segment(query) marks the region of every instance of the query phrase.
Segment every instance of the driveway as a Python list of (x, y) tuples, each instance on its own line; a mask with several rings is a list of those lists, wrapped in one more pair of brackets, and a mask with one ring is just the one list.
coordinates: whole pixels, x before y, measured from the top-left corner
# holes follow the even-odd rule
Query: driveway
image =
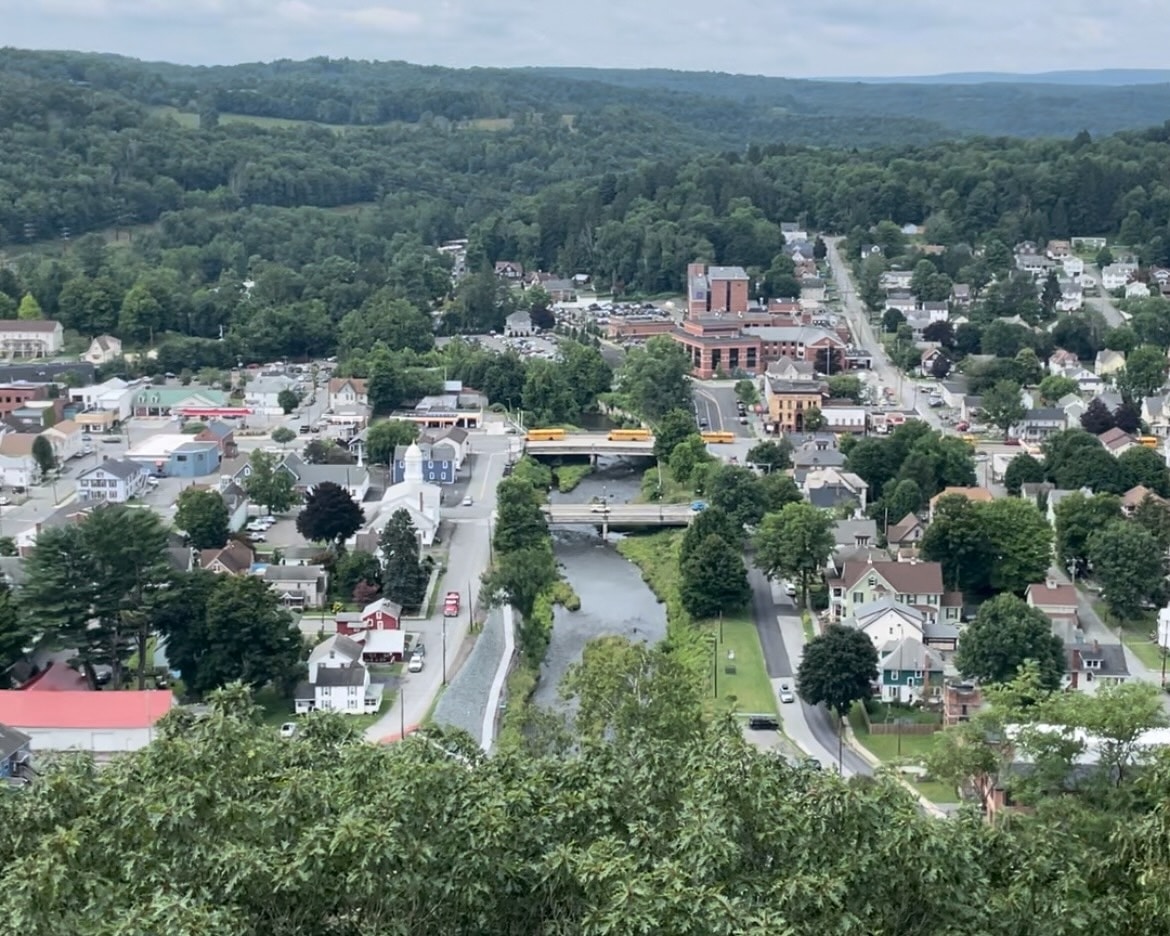
[[(748, 573), (752, 594), (752, 612), (759, 636), (768, 674), (776, 694), (784, 733), (802, 750), (827, 766), (837, 764), (838, 736), (835, 718), (822, 706), (811, 706), (798, 697), (796, 703), (779, 704), (779, 688), (782, 682), (795, 687), (795, 675), (803, 651), (804, 637), (801, 621), (796, 609), (758, 570), (753, 569)], [(873, 774), (873, 767), (847, 745), (842, 748), (842, 771), (845, 776)]]

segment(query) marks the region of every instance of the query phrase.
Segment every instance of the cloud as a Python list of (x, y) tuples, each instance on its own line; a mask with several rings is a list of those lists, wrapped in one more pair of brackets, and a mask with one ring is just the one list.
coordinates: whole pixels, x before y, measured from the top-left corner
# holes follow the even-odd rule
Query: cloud
[(654, 67), (794, 76), (927, 74), (951, 71), (1035, 71), (1070, 68), (1161, 67), (1165, 58), (1148, 36), (1149, 23), (1162, 21), (1161, 0), (1132, 0), (1122, 17), (1094, 0), (1067, 0), (1058, 7), (1035, 0), (984, 0), (976, 4), (941, 3), (937, 0), (905, 0), (895, 5), (862, 0), (824, 0), (798, 7), (747, 0), (594, 0), (587, 4), (561, 0), (393, 0), (109, 0), (0, 0), (5, 44), (33, 48), (75, 48), (190, 63), (209, 64), (317, 56), (394, 59), (453, 66), (584, 65), (619, 67)]

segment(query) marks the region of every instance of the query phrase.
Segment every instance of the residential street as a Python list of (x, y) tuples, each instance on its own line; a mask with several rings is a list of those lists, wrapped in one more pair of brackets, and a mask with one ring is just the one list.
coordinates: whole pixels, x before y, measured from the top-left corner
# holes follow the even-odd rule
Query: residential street
[[(776, 695), (784, 733), (804, 752), (820, 761), (827, 769), (837, 765), (838, 740), (835, 720), (826, 709), (809, 705), (798, 697), (795, 703), (784, 704), (779, 702), (779, 687), (784, 681), (795, 689), (795, 674), (803, 651), (804, 636), (800, 618), (791, 602), (756, 569), (749, 571), (749, 580), (752, 590), (752, 609), (769, 677)], [(872, 775), (873, 770), (868, 763), (846, 744), (843, 749), (843, 775)]]
[(419, 633), (426, 645), (426, 667), (419, 673), (402, 672), (400, 692), (383, 714), (366, 732), (367, 740), (385, 742), (399, 741), (403, 727), (408, 734), (423, 721), (443, 683), (443, 633), (446, 629), (446, 658), (448, 665), (458, 657), (460, 648), (467, 636), (469, 621), (478, 601), (481, 575), (490, 562), (491, 517), (496, 505), (496, 489), (507, 461), (510, 437), (502, 434), (474, 433), (471, 438), (475, 461), (467, 490), (475, 504), (470, 507), (451, 507), (444, 510), (444, 529), (449, 524), (447, 566), (437, 588), (440, 597), (448, 591), (459, 591), (463, 599), (458, 618), (443, 619), (441, 600), (434, 602), (435, 613), (425, 620), (405, 620), (404, 627), (409, 631)]
[(747, 439), (752, 436), (750, 425), (740, 423), (736, 404), (737, 400), (733, 383), (725, 381), (706, 381), (692, 380), (693, 393), (696, 412), (699, 419), (705, 419), (710, 431), (729, 431)]
[(1095, 265), (1086, 263), (1084, 272), (1095, 279), (1098, 285), (1098, 296), (1086, 296), (1084, 300), (1086, 307), (1098, 311), (1102, 316), (1109, 327), (1117, 327), (1125, 324), (1126, 318), (1115, 305), (1110, 295), (1104, 291), (1102, 284), (1102, 274), (1100, 268)]

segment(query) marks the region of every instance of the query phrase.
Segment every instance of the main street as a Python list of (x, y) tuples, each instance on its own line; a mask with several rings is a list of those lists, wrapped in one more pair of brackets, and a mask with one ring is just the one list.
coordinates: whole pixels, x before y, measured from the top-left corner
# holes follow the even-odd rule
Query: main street
[(880, 386), (893, 388), (897, 395), (899, 408), (918, 413), (918, 417), (936, 429), (943, 429), (936, 413), (924, 406), (920, 410), (918, 396), (919, 388), (916, 382), (908, 378), (889, 360), (884, 347), (874, 331), (867, 311), (864, 307), (854, 287), (847, 262), (838, 249), (839, 238), (827, 238), (825, 242), (828, 250), (827, 257), (833, 279), (840, 297), (843, 312), (858, 345), (871, 352), (873, 363), (872, 371), (878, 378)]
[(441, 600), (433, 601), (435, 612), (425, 619), (403, 621), (405, 629), (420, 636), (426, 646), (425, 665), (421, 672), (409, 673), (404, 666), (400, 679), (400, 691), (380, 717), (366, 732), (367, 741), (386, 742), (399, 740), (404, 729), (408, 734), (423, 722), (444, 682), (444, 631), (448, 680), (452, 674), (450, 668), (468, 634), (469, 626), (479, 598), (480, 577), (491, 562), (491, 521), (496, 505), (496, 489), (507, 463), (510, 436), (477, 432), (470, 436), (475, 459), (467, 491), (473, 502), (472, 506), (444, 509), (444, 528), (450, 527), (445, 568), (436, 587), (440, 597), (448, 591), (458, 591), (461, 596), (460, 614), (454, 618), (443, 618)]
[(740, 424), (734, 384), (726, 381), (701, 381), (693, 378), (692, 383), (695, 410), (698, 418), (707, 424), (706, 428), (712, 431), (725, 431), (732, 432), (741, 437), (750, 438), (752, 434), (749, 424)]
[[(753, 569), (748, 573), (752, 594), (752, 611), (765, 661), (766, 669), (776, 695), (784, 733), (801, 749), (827, 766), (838, 763), (838, 735), (835, 717), (822, 706), (811, 706), (798, 697), (796, 703), (779, 703), (779, 687), (785, 683), (795, 691), (795, 675), (803, 653), (804, 641), (803, 627), (797, 610), (759, 570)], [(847, 744), (842, 747), (842, 772), (845, 776), (873, 774), (873, 768)]]

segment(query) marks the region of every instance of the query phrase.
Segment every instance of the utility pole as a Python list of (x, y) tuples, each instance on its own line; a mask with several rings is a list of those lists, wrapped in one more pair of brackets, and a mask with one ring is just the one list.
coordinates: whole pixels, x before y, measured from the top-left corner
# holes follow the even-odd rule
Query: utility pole
[[(442, 685), (446, 687), (447, 683), (446, 655), (447, 649), (447, 618), (445, 613), (442, 619)], [(469, 603), (468, 613), (469, 617), (469, 631), (470, 629), (470, 622), (471, 612)]]
[(400, 685), (400, 741), (405, 739), (405, 689), (404, 685)]

